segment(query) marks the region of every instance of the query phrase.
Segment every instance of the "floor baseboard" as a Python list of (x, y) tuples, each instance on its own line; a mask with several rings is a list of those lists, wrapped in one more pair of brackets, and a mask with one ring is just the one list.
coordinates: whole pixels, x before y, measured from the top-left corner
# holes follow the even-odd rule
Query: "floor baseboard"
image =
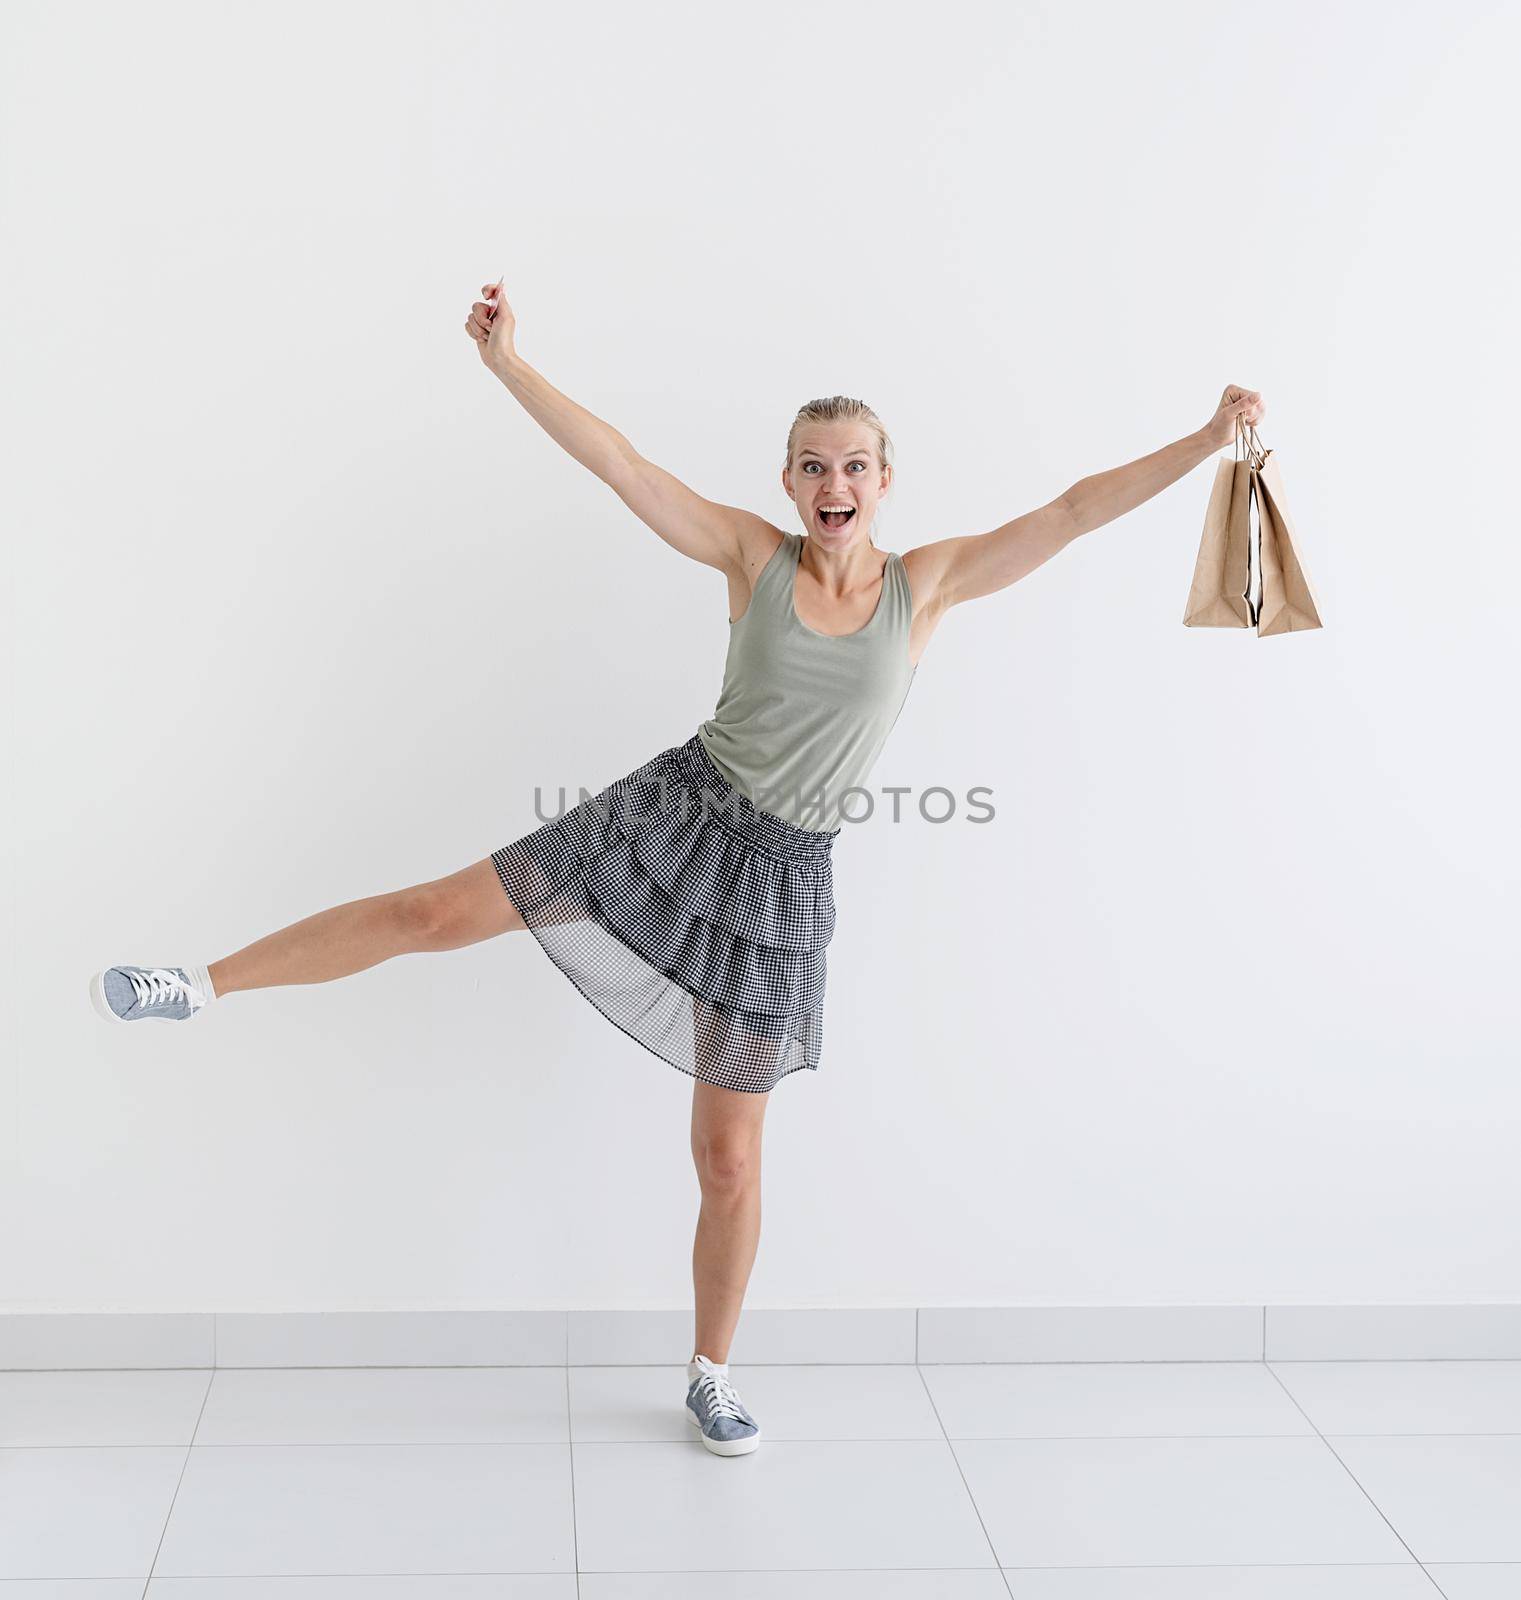
[[(746, 1310), (729, 1358), (737, 1364), (1094, 1362), (1316, 1360), (1521, 1359), (1521, 1302), (1456, 1305), (820, 1308)], [(686, 1309), (217, 1312), (90, 1312), (0, 1311), (0, 1370), (407, 1366), (662, 1365), (685, 1362), (692, 1352), (693, 1313)]]

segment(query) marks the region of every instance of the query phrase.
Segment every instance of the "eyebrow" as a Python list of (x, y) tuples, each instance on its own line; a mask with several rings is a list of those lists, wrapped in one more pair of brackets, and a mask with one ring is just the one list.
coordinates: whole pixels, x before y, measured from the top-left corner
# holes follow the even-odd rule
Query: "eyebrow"
[[(865, 449), (857, 449), (847, 455), (846, 459), (851, 459), (858, 456), (869, 458), (869, 451)], [(825, 459), (819, 453), (808, 447), (799, 452), (799, 457), (811, 455), (821, 459)]]

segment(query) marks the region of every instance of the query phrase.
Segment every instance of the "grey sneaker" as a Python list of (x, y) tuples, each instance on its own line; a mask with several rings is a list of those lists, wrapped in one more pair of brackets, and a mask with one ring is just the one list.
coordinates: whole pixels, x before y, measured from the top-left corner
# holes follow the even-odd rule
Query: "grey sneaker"
[(92, 976), (89, 987), (91, 1002), (97, 1013), (108, 1021), (163, 1020), (183, 1020), (195, 1015), (210, 998), (198, 988), (185, 968), (153, 967), (122, 965), (110, 967)]
[(717, 1365), (699, 1353), (688, 1366), (689, 1385), (685, 1408), (689, 1420), (700, 1429), (703, 1443), (709, 1451), (726, 1456), (740, 1455), (754, 1451), (760, 1442), (760, 1427), (740, 1400), (729, 1378), (727, 1364)]

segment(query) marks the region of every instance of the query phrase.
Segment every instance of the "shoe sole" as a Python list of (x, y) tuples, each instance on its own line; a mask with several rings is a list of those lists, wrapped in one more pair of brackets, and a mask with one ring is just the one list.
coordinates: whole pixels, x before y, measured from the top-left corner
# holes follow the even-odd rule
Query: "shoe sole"
[(761, 1439), (760, 1431), (743, 1439), (729, 1441), (713, 1440), (701, 1431), (701, 1421), (690, 1407), (685, 1407), (685, 1414), (694, 1427), (698, 1428), (701, 1441), (710, 1452), (725, 1456), (735, 1456), (749, 1453), (757, 1449)]

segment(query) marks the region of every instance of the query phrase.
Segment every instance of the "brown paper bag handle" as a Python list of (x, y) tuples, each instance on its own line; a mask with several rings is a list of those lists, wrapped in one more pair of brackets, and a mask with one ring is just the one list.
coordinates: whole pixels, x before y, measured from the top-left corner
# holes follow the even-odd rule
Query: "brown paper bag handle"
[(1268, 451), (1262, 447), (1254, 426), (1248, 422), (1244, 422), (1242, 415), (1236, 416), (1235, 459), (1239, 460), (1244, 457), (1250, 461), (1254, 469), (1260, 470), (1266, 458)]

